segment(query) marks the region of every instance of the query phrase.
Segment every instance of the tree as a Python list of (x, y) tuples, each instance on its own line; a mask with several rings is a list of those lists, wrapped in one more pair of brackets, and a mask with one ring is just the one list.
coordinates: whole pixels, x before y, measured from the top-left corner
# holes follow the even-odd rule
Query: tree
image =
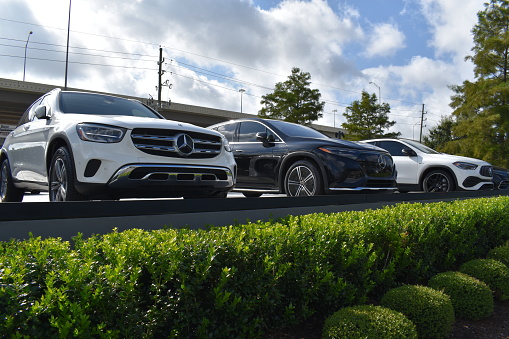
[(453, 127), (455, 126), (455, 122), (452, 117), (442, 117), (438, 125), (430, 129), (428, 135), (423, 137), (423, 144), (429, 147), (438, 151), (445, 152), (445, 147), (448, 142), (455, 140), (453, 133)]
[(278, 119), (299, 124), (308, 124), (321, 118), (325, 102), (319, 102), (321, 95), (318, 89), (309, 89), (311, 75), (307, 72), (303, 72), (298, 68), (294, 67), (291, 74), (285, 82), (276, 83), (274, 92), (262, 96), (261, 104), (265, 106), (259, 112), (259, 117), (264, 118)]
[(451, 98), (450, 106), (454, 109), (453, 113), (457, 120), (457, 124), (453, 128), (453, 133), (457, 138), (447, 143), (445, 149), (452, 150), (459, 154), (483, 159), (495, 165), (509, 167), (509, 28), (508, 24), (509, 10), (509, 0), (492, 0), (485, 4), (485, 10), (478, 12), (478, 22), (472, 30), (474, 41), (473, 54), (465, 57), (474, 63), (474, 71), (475, 81), (464, 81), (462, 85), (450, 86), (455, 93)]
[(358, 140), (382, 137), (388, 137), (390, 138), (400, 136), (400, 132), (383, 134), (384, 129), (388, 129), (396, 123), (395, 121), (389, 121), (388, 114), (390, 111), (390, 106), (386, 103), (381, 104), (377, 103), (378, 100), (375, 94), (370, 95), (365, 91), (363, 91), (361, 101), (354, 101), (351, 105), (346, 108), (346, 112), (342, 114), (346, 119), (346, 123), (342, 123), (342, 127), (347, 131), (348, 139), (353, 140)]

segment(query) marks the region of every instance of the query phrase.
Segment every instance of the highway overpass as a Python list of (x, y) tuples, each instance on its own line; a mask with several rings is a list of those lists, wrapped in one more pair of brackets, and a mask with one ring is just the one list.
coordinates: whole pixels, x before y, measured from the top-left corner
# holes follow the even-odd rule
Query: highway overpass
[[(20, 117), (30, 104), (43, 94), (50, 91), (58, 86), (7, 79), (0, 78), (0, 144), (2, 144), (9, 131), (13, 129), (17, 124)], [(190, 105), (173, 102), (162, 102), (162, 107), (157, 109), (160, 113), (168, 119), (190, 123), (204, 127), (217, 123), (234, 119), (249, 117), (253, 117), (253, 115), (244, 113)], [(315, 123), (312, 127), (332, 137), (334, 137), (340, 129), (328, 126), (317, 125)], [(148, 104), (157, 105), (156, 99), (152, 103), (146, 98), (131, 97), (115, 93), (106, 93), (118, 96), (136, 99)], [(81, 89), (69, 88), (69, 90), (74, 90), (85, 91)]]

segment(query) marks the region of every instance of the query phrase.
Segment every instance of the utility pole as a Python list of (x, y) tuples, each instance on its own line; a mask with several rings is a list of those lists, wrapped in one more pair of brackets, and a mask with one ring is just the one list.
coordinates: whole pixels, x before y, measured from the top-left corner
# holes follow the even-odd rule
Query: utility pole
[(160, 47), (159, 52), (159, 59), (158, 66), (159, 64), (158, 79), (158, 88), (157, 86), (158, 92), (158, 107), (161, 108), (161, 101), (162, 81), (162, 76), (164, 73), (164, 71), (162, 69), (162, 65), (165, 59), (162, 56), (162, 47)]
[(426, 114), (426, 112), (424, 110), (425, 104), (422, 104), (421, 122), (420, 125), (420, 135), (419, 142), (422, 142), (422, 131), (424, 126), (423, 123), (425, 119), (424, 118), (424, 114)]

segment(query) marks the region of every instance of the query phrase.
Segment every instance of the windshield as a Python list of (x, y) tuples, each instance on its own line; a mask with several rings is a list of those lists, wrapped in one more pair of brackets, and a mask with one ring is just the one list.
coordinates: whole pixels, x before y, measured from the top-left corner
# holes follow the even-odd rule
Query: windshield
[(305, 126), (295, 124), (281, 121), (270, 121), (274, 126), (284, 133), (289, 136), (307, 137), (316, 138), (330, 138), (324, 134), (313, 129)]
[(112, 96), (89, 93), (65, 92), (60, 92), (59, 102), (60, 110), (64, 113), (103, 115), (117, 115), (143, 117), (156, 118), (161, 119), (161, 117), (151, 110), (139, 102)]
[(410, 140), (403, 140), (407, 143), (416, 148), (420, 151), (424, 153), (431, 154), (442, 154), (418, 142)]

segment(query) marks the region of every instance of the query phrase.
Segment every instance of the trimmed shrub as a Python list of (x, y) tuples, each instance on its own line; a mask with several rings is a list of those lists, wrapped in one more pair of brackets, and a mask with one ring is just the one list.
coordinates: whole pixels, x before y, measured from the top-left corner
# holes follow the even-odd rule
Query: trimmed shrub
[(476, 259), (465, 263), (460, 267), (460, 271), (476, 278), (486, 283), (492, 291), (496, 300), (504, 300), (509, 299), (509, 268), (500, 261), (492, 259)]
[(509, 267), (509, 246), (501, 246), (493, 248), (489, 251), (486, 258), (488, 259), (492, 259), (497, 260)]
[(433, 288), (441, 291), (450, 296), (456, 316), (461, 318), (479, 320), (491, 316), (494, 310), (494, 305), (493, 296), (491, 291), (487, 284), (475, 278), (460, 272), (445, 272), (437, 275), (431, 278), (428, 285)]
[(389, 290), (381, 299), (381, 305), (402, 313), (408, 317), (416, 326), (419, 338), (444, 338), (450, 334), (455, 319), (453, 306), (450, 297), (442, 292), (428, 287), (417, 285), (406, 285)]
[(347, 307), (341, 309), (326, 319), (323, 332), (323, 339), (354, 339), (359, 338), (372, 339), (391, 339), (395, 338), (408, 339), (417, 339), (417, 333), (415, 325), (402, 313), (381, 306), (365, 305)]

